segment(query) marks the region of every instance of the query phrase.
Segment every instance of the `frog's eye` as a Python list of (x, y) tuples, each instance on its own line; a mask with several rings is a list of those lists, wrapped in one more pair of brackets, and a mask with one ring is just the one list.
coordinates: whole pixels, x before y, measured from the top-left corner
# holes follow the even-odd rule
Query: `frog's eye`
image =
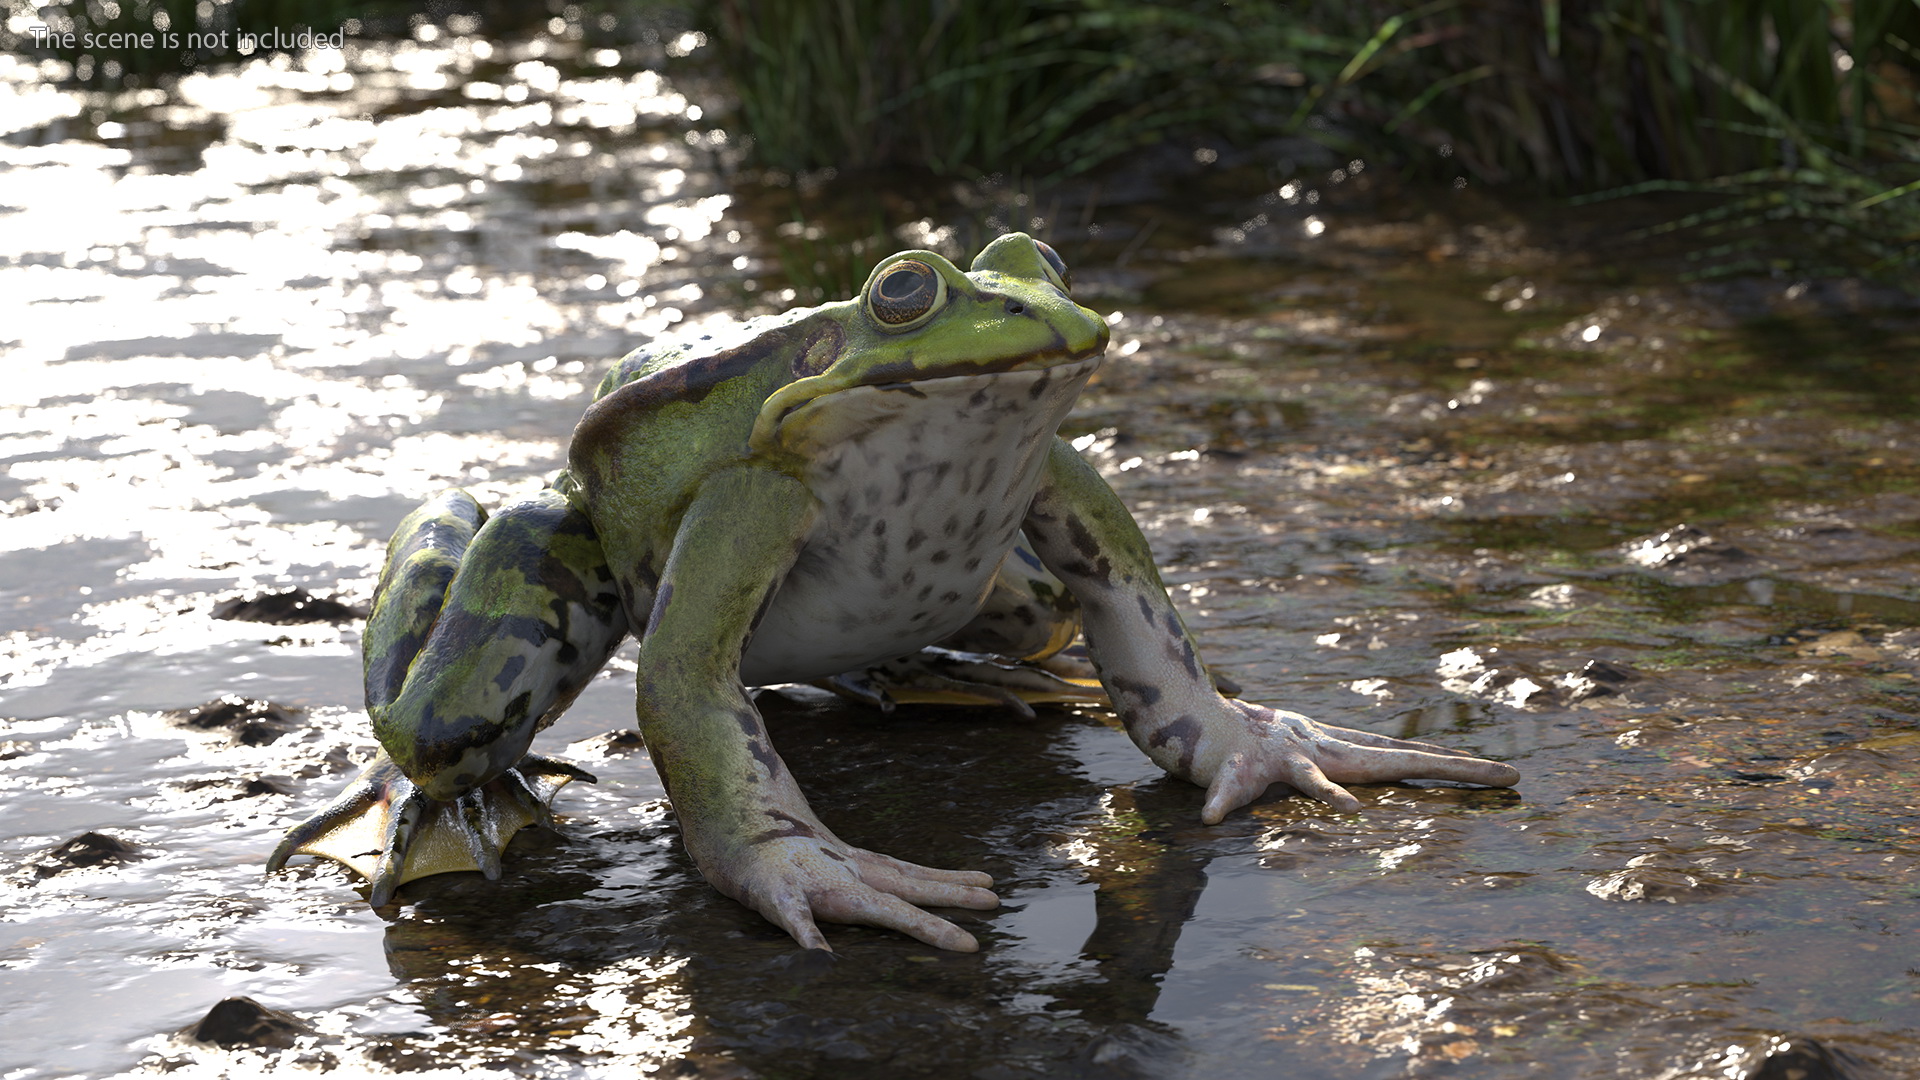
[(1034, 240), (1034, 244), (1041, 255), (1046, 268), (1049, 272), (1049, 278), (1064, 292), (1070, 291), (1071, 279), (1070, 271), (1061, 256), (1048, 244), (1043, 241)]
[(896, 331), (910, 329), (923, 323), (940, 305), (945, 298), (946, 286), (944, 278), (927, 264), (918, 260), (908, 259), (889, 266), (875, 282), (868, 296), (868, 304), (873, 317), (886, 329)]

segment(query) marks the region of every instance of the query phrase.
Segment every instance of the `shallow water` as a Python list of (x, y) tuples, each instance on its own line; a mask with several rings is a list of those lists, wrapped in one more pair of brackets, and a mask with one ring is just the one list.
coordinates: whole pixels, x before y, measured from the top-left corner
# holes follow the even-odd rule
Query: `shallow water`
[[(560, 795), (562, 833), (523, 833), (498, 884), (459, 874), (419, 882), (379, 913), (337, 866), (260, 874), (279, 832), (335, 793), (372, 745), (359, 704), (358, 624), (215, 621), (221, 601), (294, 588), (364, 606), (388, 532), (417, 500), (457, 483), (493, 505), (539, 486), (605, 364), (646, 336), (795, 299), (784, 192), (728, 178), (728, 153), (673, 88), (621, 56), (550, 42), (438, 41), (314, 53), (110, 101), (53, 91), (21, 64), (0, 70), (0, 294), (4, 300), (0, 502), (0, 865), (0, 1075), (500, 1069), (514, 1075), (1234, 1076), (1895, 1077), (1920, 1073), (1920, 686), (1920, 513), (1915, 309), (1847, 283), (1678, 284), (1670, 266), (1634, 267), (1609, 243), (1636, 209), (1527, 217), (1472, 197), (1418, 205), (1352, 176), (1313, 201), (1201, 174), (1180, 209), (1115, 196), (1040, 226), (1075, 266), (1080, 297), (1115, 316), (1113, 355), (1068, 427), (1136, 511), (1207, 654), (1261, 702), (1509, 759), (1526, 774), (1516, 791), (1368, 787), (1356, 816), (1279, 796), (1204, 829), (1196, 789), (1160, 776), (1101, 711), (905, 710), (889, 719), (816, 698), (762, 698), (780, 748), (827, 821), (852, 843), (996, 876), (1003, 909), (954, 916), (983, 939), (980, 955), (945, 955), (886, 932), (834, 927), (834, 958), (806, 954), (692, 872), (644, 752), (605, 735), (631, 726), (630, 663), (616, 662), (542, 742), (600, 775)], [(172, 1034), (235, 994), (290, 1013), (309, 1030), (288, 1049), (225, 1049)], [(181, 714), (225, 695), (278, 703), (284, 715), (200, 727)], [(53, 850), (91, 831), (133, 846), (92, 866)], [(930, 216), (903, 230), (899, 246), (966, 241)]]

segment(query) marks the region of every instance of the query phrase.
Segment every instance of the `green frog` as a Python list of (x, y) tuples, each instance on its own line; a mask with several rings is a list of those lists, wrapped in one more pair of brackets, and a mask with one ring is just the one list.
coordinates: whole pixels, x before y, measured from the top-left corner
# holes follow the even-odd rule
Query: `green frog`
[[(332, 857), (369, 876), (376, 906), (411, 878), (466, 868), (498, 877), (502, 848), (520, 826), (545, 819), (554, 791), (587, 773), (527, 750), (630, 633), (639, 639), (636, 717), (691, 857), (714, 888), (759, 912), (807, 948), (829, 949), (820, 921), (889, 927), (946, 950), (974, 951), (975, 937), (925, 908), (993, 909), (999, 902), (985, 873), (920, 866), (842, 842), (810, 807), (770, 739), (747, 687), (812, 680), (876, 704), (931, 691), (1023, 703), (1096, 694), (1108, 698), (1133, 742), (1161, 768), (1206, 789), (1199, 817), (1213, 825), (1278, 782), (1346, 812), (1361, 805), (1343, 785), (1417, 778), (1512, 786), (1515, 769), (1446, 748), (1322, 724), (1223, 694), (1170, 601), (1141, 532), (1112, 489), (1056, 432), (1108, 346), (1107, 322), (1070, 298), (1067, 266), (1047, 243), (1014, 233), (991, 242), (964, 272), (933, 251), (904, 251), (880, 261), (855, 299), (751, 320), (724, 334), (636, 349), (606, 375), (573, 435), (566, 471), (537, 496), (488, 516), (466, 492), (446, 492), (406, 518), (393, 539), (365, 633), (367, 707), (383, 751), (337, 801), (289, 833), (267, 863), (275, 871), (295, 852)], [(1067, 646), (1083, 633), (1090, 669), (1077, 668)]]

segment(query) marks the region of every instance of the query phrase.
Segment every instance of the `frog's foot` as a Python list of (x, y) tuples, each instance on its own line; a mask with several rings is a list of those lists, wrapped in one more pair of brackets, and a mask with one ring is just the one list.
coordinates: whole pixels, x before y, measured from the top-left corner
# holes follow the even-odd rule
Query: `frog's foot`
[(388, 903), (399, 886), (411, 880), (446, 872), (479, 870), (490, 880), (499, 878), (501, 852), (522, 826), (551, 822), (550, 801), (562, 786), (574, 780), (594, 781), (592, 774), (562, 761), (528, 754), (516, 767), (449, 803), (427, 798), (383, 753), (369, 764), (342, 795), (316, 815), (290, 830), (266, 863), (268, 872), (276, 871), (295, 853), (334, 859), (371, 880), (370, 902), (376, 907)]
[(1106, 694), (1088, 660), (1063, 653), (1033, 661), (929, 646), (914, 654), (821, 681), (813, 685), (890, 713), (897, 703), (981, 703), (1001, 705), (1031, 719), (1034, 715), (1032, 704), (1077, 701), (1106, 701)]
[(1417, 778), (1507, 788), (1518, 782), (1519, 774), (1512, 766), (1437, 745), (1318, 723), (1302, 715), (1235, 700), (1226, 704), (1241, 714), (1242, 723), (1222, 726), (1223, 744), (1211, 749), (1212, 764), (1192, 778), (1208, 787), (1201, 820), (1217, 825), (1230, 811), (1254, 801), (1273, 783), (1283, 783), (1340, 811), (1356, 811), (1361, 804), (1342, 783), (1386, 783)]

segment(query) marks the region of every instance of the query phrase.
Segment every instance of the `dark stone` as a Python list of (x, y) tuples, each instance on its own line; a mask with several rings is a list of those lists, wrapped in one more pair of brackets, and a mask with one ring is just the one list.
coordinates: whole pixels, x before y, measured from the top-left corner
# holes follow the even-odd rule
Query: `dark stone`
[(247, 997), (232, 997), (219, 1002), (198, 1022), (181, 1032), (197, 1041), (226, 1047), (253, 1046), (289, 1049), (300, 1036), (314, 1034), (314, 1030), (290, 1014), (268, 1008)]
[(325, 622), (334, 623), (356, 620), (367, 616), (364, 610), (341, 602), (337, 599), (316, 597), (302, 587), (283, 592), (258, 594), (252, 597), (236, 597), (222, 601), (215, 606), (210, 616), (215, 619), (265, 623), (279, 625)]
[(1753, 560), (1750, 552), (1712, 536), (1699, 528), (1684, 523), (1653, 536), (1632, 541), (1625, 545), (1629, 560), (1651, 568), (1708, 567)]
[(1863, 1076), (1861, 1061), (1844, 1050), (1827, 1046), (1815, 1040), (1804, 1038), (1793, 1038), (1784, 1049), (1769, 1052), (1757, 1067), (1746, 1074), (1749, 1080), (1857, 1080)]
[(1560, 683), (1567, 692), (1568, 703), (1618, 694), (1623, 686), (1642, 677), (1638, 672), (1626, 666), (1603, 660), (1594, 659), (1587, 662), (1579, 672), (1563, 678)]
[(252, 779), (246, 782), (241, 789), (242, 797), (253, 797), (265, 795), (284, 795), (291, 794), (296, 790), (290, 780), (279, 777), (264, 776)]
[(64, 843), (48, 852), (44, 860), (35, 865), (35, 872), (40, 879), (48, 878), (70, 869), (122, 864), (132, 860), (145, 857), (136, 846), (108, 835), (89, 831)]
[(640, 731), (636, 728), (624, 728), (603, 734), (590, 741), (604, 753), (628, 753), (645, 749), (645, 741)]
[(168, 716), (181, 725), (205, 731), (224, 729), (232, 734), (236, 742), (251, 746), (262, 746), (273, 742), (297, 727), (292, 719), (293, 711), (269, 701), (245, 698), (234, 694), (224, 694), (220, 698), (189, 709), (169, 712)]

